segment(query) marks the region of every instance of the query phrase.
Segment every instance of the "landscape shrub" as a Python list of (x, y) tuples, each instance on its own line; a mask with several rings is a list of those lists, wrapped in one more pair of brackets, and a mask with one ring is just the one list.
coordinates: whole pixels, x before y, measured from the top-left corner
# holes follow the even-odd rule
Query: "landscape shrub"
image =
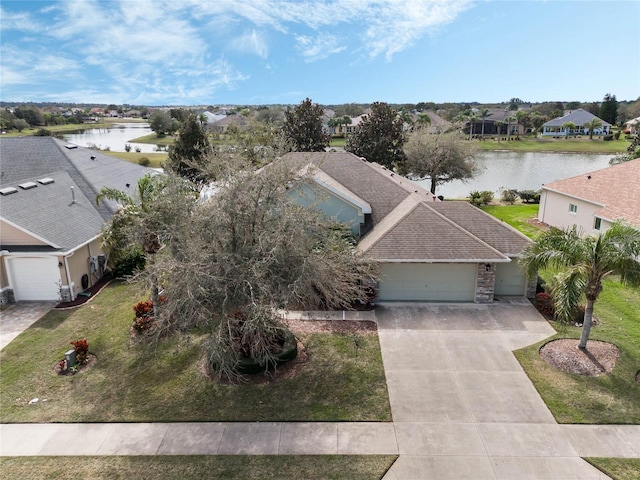
[(489, 204), (493, 199), (493, 192), (489, 191), (471, 191), (469, 197), (470, 203), (477, 207), (481, 206), (485, 206)]
[(140, 157), (138, 161), (139, 165), (144, 166), (149, 166), (150, 164), (151, 163), (149, 158), (145, 157)]
[(535, 295), (535, 306), (539, 312), (546, 316), (553, 317), (555, 316), (555, 311), (552, 296), (545, 292), (541, 292)]
[(535, 204), (540, 204), (540, 192), (532, 190), (523, 190), (521, 191), (517, 191), (517, 194), (521, 199), (524, 203)]
[(89, 351), (88, 343), (86, 339), (78, 339), (69, 343), (74, 347), (74, 349), (78, 363), (85, 364), (88, 360), (88, 349)]
[(136, 272), (144, 269), (146, 264), (146, 259), (143, 252), (140, 248), (132, 248), (127, 250), (116, 263), (114, 267), (113, 274), (118, 278), (129, 276)]
[(603, 137), (603, 141), (612, 141), (614, 139), (613, 135), (606, 135)]
[(125, 144), (125, 152), (127, 152), (127, 153), (131, 151), (132, 147), (130, 144)]
[(516, 202), (517, 198), (517, 191), (513, 189), (503, 189), (501, 195), (501, 201), (508, 204), (512, 205)]

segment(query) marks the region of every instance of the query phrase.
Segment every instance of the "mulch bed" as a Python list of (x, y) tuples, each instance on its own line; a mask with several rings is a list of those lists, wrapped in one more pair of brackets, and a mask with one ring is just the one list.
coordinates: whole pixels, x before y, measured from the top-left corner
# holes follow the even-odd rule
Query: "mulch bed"
[(97, 361), (97, 356), (91, 353), (87, 353), (87, 362), (79, 366), (77, 371), (75, 373), (70, 370), (61, 370), (59, 363), (56, 363), (54, 370), (56, 374), (64, 376), (73, 376), (73, 375), (85, 372), (89, 370), (95, 365)]
[(540, 350), (540, 354), (543, 359), (553, 366), (565, 372), (579, 375), (590, 376), (598, 376), (611, 372), (615, 365), (619, 354), (619, 349), (613, 344), (606, 342), (594, 340), (587, 341), (587, 348), (583, 350), (577, 347), (579, 341), (576, 339), (559, 339), (548, 342)]
[(75, 300), (71, 302), (61, 302), (53, 308), (58, 309), (64, 309), (79, 306), (84, 304), (89, 301), (97, 295), (114, 277), (110, 274), (105, 274), (102, 278), (98, 280), (95, 284), (83, 292), (90, 294), (89, 296), (81, 295), (76, 296)]

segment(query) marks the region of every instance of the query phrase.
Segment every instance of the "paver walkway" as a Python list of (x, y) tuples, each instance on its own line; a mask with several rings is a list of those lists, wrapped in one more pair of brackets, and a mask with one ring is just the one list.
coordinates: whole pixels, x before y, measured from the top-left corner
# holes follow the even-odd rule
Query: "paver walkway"
[(584, 456), (624, 457), (640, 458), (640, 425), (558, 425), (510, 351), (546, 338), (554, 332), (526, 300), (483, 305), (409, 304), (382, 304), (374, 312), (351, 312), (346, 318), (373, 319), (377, 322), (394, 423), (268, 423), (38, 424), (0, 424), (0, 455), (135, 455), (194, 454), (400, 454), (384, 480), (404, 479), (509, 480), (604, 479), (608, 478), (579, 457)]

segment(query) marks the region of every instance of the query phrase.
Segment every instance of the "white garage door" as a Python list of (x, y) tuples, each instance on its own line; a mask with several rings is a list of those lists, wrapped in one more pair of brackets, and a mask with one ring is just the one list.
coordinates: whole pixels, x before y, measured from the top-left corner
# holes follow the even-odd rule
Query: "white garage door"
[(496, 264), (495, 286), (494, 293), (496, 295), (511, 295), (524, 296), (526, 292), (526, 276), (517, 263), (517, 259), (512, 259), (511, 263), (500, 263)]
[(23, 258), (8, 258), (8, 267), (16, 301), (60, 300), (60, 270), (58, 266), (58, 261), (56, 257), (31, 257)]
[(380, 301), (391, 301), (395, 300), (408, 301), (445, 301), (466, 302), (475, 301), (475, 291), (477, 266), (473, 264), (435, 264), (389, 263), (381, 266), (379, 297)]

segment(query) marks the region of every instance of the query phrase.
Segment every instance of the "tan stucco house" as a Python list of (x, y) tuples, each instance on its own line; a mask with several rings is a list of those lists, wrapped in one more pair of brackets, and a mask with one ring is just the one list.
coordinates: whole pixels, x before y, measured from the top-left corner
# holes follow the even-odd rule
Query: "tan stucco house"
[(0, 138), (1, 177), (0, 182), (0, 299), (2, 303), (21, 301), (72, 301), (77, 294), (95, 283), (104, 272), (105, 265), (101, 242), (101, 229), (105, 221), (109, 220), (117, 207), (115, 203), (107, 201), (97, 207), (95, 197), (102, 187), (116, 188), (125, 191), (134, 189), (138, 179), (152, 170), (50, 137)]

